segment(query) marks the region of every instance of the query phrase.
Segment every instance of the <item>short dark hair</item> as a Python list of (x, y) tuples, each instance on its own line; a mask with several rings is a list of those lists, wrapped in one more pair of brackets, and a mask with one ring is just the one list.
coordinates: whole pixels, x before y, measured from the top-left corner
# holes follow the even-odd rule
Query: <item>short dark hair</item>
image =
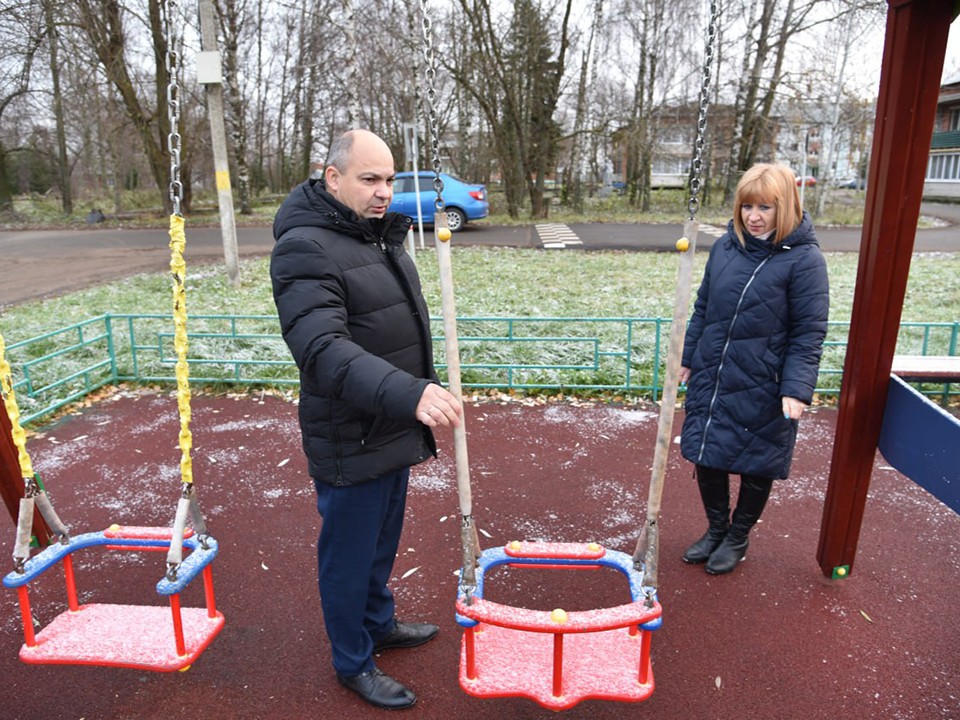
[(325, 167), (334, 167), (342, 173), (346, 170), (349, 160), (350, 154), (354, 140), (355, 133), (351, 130), (343, 133), (334, 140), (330, 147)]

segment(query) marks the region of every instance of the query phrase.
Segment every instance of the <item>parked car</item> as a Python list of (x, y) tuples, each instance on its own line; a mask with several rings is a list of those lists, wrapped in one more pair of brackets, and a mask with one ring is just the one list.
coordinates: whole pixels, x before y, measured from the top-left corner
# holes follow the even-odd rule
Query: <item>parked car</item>
[(838, 182), (836, 186), (843, 189), (858, 189), (862, 190), (866, 189), (866, 178), (859, 179), (853, 178)]
[(813, 176), (804, 176), (802, 179), (799, 175), (796, 178), (796, 183), (798, 187), (802, 185), (809, 187), (815, 186), (817, 182), (816, 178)]
[[(486, 187), (481, 184), (471, 184), (445, 173), (440, 174), (443, 184), (442, 196), (445, 206), (448, 224), (451, 232), (457, 232), (463, 229), (467, 222), (487, 217), (489, 210)], [(412, 172), (403, 172), (397, 173), (394, 185), (394, 197), (388, 211), (399, 212), (407, 215), (417, 220), (416, 183), (419, 183), (421, 217), (424, 223), (432, 224), (434, 219), (436, 195), (433, 185), (435, 174), (426, 170), (416, 175)]]

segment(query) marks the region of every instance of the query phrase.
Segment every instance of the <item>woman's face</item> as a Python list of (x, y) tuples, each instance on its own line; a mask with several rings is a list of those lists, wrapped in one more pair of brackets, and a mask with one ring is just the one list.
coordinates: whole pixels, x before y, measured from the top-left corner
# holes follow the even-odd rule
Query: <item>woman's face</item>
[(755, 237), (761, 236), (775, 229), (777, 217), (777, 210), (773, 203), (759, 200), (751, 203), (743, 203), (741, 209), (741, 219), (748, 232)]

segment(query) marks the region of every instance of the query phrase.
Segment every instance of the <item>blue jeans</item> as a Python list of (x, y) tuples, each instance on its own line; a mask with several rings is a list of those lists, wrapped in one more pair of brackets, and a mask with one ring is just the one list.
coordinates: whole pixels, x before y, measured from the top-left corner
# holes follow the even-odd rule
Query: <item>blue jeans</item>
[(317, 508), (323, 520), (318, 540), (318, 575), (320, 596), (326, 630), (332, 646), (333, 665), (337, 673), (348, 677), (373, 670), (372, 650), (375, 642), (393, 630), (395, 605), (392, 592), (387, 588), (398, 548), (403, 522), (409, 474), (408, 468), (371, 481), (352, 486), (337, 487), (316, 482)]

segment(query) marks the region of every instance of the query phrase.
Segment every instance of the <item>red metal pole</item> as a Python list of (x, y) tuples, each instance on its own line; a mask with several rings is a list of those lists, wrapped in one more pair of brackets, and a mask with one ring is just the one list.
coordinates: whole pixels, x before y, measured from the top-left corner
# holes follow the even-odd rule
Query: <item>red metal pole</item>
[(949, 28), (956, 4), (946, 0), (888, 0), (887, 24), (857, 280), (846, 355), (835, 439), (817, 556), (822, 572), (830, 578), (840, 566), (852, 569), (885, 406), (887, 388), (896, 343), (919, 213)]
[(181, 606), (179, 594), (172, 594), (170, 597), (170, 603), (172, 614), (176, 647), (178, 656), (182, 657), (186, 655), (186, 651), (181, 612)]
[(78, 597), (76, 588), (75, 577), (72, 561), (72, 556), (68, 554), (64, 556), (63, 561), (66, 588), (69, 610), (76, 613), (79, 609)]
[(29, 601), (28, 593), (28, 589), (26, 585), (22, 585), (17, 588), (18, 592), (18, 597), (21, 613), (24, 631), (25, 643), (28, 647), (35, 647), (37, 644), (34, 632), (32, 614)]
[(641, 644), (640, 664), (639, 673), (639, 681), (641, 685), (645, 685), (649, 682), (650, 666), (651, 632), (647, 631), (642, 631)]
[(563, 684), (563, 633), (554, 633), (554, 642), (553, 683), (553, 693), (554, 697), (561, 697)]
[(208, 564), (203, 571), (203, 579), (207, 612), (209, 618), (215, 618), (217, 614), (212, 574), (212, 569)]
[(475, 627), (468, 627), (465, 632), (466, 652), (466, 674), (468, 679), (475, 680), (477, 676), (475, 649)]

